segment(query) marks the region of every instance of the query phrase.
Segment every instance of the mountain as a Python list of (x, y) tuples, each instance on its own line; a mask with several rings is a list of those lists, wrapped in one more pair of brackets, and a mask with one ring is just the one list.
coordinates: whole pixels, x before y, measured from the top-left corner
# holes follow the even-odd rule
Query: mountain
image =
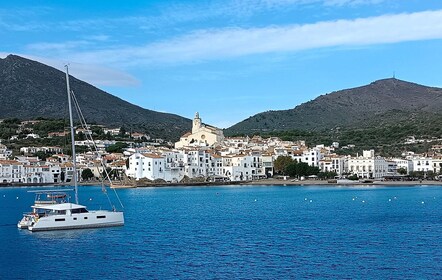
[(327, 131), (345, 128), (356, 128), (375, 127), (381, 125), (392, 125), (403, 122), (418, 122), (438, 121), (442, 120), (440, 113), (442, 109), (442, 89), (425, 86), (400, 80), (393, 78), (376, 81), (368, 85), (334, 92), (320, 96), (312, 101), (307, 102), (288, 110), (270, 111), (257, 114), (225, 130), (225, 135), (242, 134), (252, 134), (258, 132), (268, 132), (293, 130), (316, 131)]
[[(38, 117), (53, 118), (67, 118), (67, 107), (66, 84), (65, 73), (44, 64), (14, 55), (9, 55), (4, 59), (0, 59), (0, 119), (10, 118), (33, 119)], [(70, 85), (76, 96), (80, 107), (88, 123), (94, 123), (120, 127), (121, 126), (149, 133), (151, 136), (174, 140), (178, 139), (182, 134), (191, 129), (191, 120), (172, 114), (158, 112), (142, 108), (125, 101), (71, 76)]]

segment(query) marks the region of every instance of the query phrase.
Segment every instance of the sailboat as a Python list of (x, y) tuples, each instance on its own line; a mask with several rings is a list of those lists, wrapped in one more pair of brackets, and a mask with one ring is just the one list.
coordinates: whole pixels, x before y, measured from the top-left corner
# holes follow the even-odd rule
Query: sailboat
[(102, 210), (89, 210), (83, 205), (79, 205), (78, 192), (78, 176), (76, 166), (76, 160), (73, 119), (71, 101), (71, 92), (69, 82), (69, 74), (68, 67), (66, 64), (66, 78), (68, 99), (72, 148), (73, 168), (73, 177), (75, 196), (75, 203), (54, 200), (54, 203), (36, 203), (32, 206), (33, 210), (32, 213), (25, 214), (22, 219), (17, 225), (20, 228), (32, 231), (41, 231), (60, 230), (75, 229), (94, 228), (120, 226), (124, 226), (124, 215), (122, 211), (116, 211), (114, 206), (112, 211)]

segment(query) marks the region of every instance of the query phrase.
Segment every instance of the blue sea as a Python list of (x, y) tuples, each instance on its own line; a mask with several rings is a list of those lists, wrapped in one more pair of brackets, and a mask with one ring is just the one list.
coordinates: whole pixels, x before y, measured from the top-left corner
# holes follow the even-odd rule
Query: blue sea
[[(114, 228), (45, 232), (34, 233), (17, 229), (16, 223), (33, 202), (34, 194), (26, 192), (37, 188), (0, 188), (0, 279), (322, 279), (442, 279), (442, 186), (397, 187), (349, 186), (336, 187), (312, 186), (308, 187), (286, 186), (214, 186), (208, 187), (173, 187), (126, 189), (117, 191), (125, 207), (126, 226)], [(108, 208), (107, 200), (99, 187), (80, 187), (80, 201), (91, 209)]]

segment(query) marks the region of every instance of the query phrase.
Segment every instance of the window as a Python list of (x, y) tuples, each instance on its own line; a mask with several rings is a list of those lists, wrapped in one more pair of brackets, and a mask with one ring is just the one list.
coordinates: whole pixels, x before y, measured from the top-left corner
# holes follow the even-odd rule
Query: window
[(97, 216), (97, 219), (103, 219), (107, 217), (103, 215), (101, 216)]
[(65, 221), (65, 219), (63, 218), (59, 218), (61, 219), (55, 219), (55, 222)]
[(76, 209), (72, 209), (71, 212), (72, 214), (81, 213), (87, 213), (88, 211), (84, 208), (80, 208)]
[(74, 216), (73, 220), (77, 220), (76, 216), (75, 218)]

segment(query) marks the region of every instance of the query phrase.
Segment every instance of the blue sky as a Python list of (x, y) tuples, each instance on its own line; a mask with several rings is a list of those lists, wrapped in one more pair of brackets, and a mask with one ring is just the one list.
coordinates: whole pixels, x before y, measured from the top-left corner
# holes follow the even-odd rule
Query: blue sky
[(125, 100), (148, 109), (177, 114), (192, 119), (197, 110), (205, 123), (225, 128), (259, 112), (292, 108), (328, 92), (367, 84), (378, 79), (393, 77), (426, 85), (442, 87), (442, 0), (248, 0), (192, 1), (8, 1), (0, 0), (0, 58), (13, 53), (45, 63), (62, 70), (65, 63), (70, 63), (71, 74)]

